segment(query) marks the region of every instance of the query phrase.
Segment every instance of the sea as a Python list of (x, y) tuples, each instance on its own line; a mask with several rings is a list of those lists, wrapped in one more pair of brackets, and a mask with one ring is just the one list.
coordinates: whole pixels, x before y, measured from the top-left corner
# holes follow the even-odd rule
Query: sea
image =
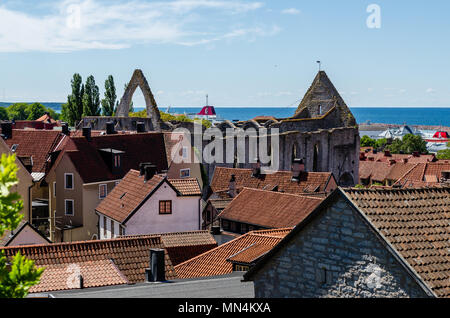
[[(350, 107), (356, 119), (359, 124), (368, 123), (373, 123), (419, 125), (442, 126), (450, 127), (450, 107)], [(248, 120), (258, 116), (273, 116), (279, 118), (285, 118), (290, 117), (295, 113), (296, 107), (259, 107), (237, 106), (231, 106), (227, 107), (215, 107), (218, 119), (226, 119), (231, 121), (238, 120)], [(203, 107), (185, 107), (175, 106), (170, 108), (169, 112), (179, 114), (194, 114), (199, 112)], [(61, 112), (62, 103), (41, 103), (45, 106), (53, 109), (57, 112)], [(0, 107), (7, 107), (12, 103), (4, 103), (0, 102)], [(167, 111), (167, 107), (159, 106), (161, 111)], [(145, 108), (143, 107), (135, 107), (136, 112)]]

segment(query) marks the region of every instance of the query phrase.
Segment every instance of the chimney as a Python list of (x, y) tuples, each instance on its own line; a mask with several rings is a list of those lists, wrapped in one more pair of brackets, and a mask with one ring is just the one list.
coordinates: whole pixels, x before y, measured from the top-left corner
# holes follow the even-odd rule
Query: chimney
[(67, 136), (71, 135), (70, 134), (68, 123), (64, 122), (62, 124), (62, 133)]
[(396, 160), (392, 159), (390, 159), (389, 162), (389, 166), (395, 165), (396, 164)]
[(232, 174), (229, 183), (229, 189), (228, 193), (229, 193), (231, 197), (235, 197), (237, 195), (236, 190), (236, 179), (234, 174)]
[(406, 163), (404, 164), (408, 163), (408, 158), (403, 158), (403, 163)]
[(145, 123), (143, 122), (138, 122), (137, 125), (137, 133), (145, 133), (146, 131)]
[(211, 234), (214, 235), (219, 235), (221, 234), (221, 230), (220, 226), (212, 226), (211, 229)]
[(375, 158), (372, 156), (371, 156), (367, 158), (369, 159), (367, 160), (371, 161), (375, 161)]
[(257, 161), (254, 165), (252, 175), (252, 177), (254, 177), (258, 178), (261, 174), (261, 163), (259, 159), (257, 159)]
[(14, 125), (10, 122), (3, 122), (2, 124), (1, 122), (2, 135), (3, 135), (5, 139), (11, 139), (12, 137), (12, 125)]
[(116, 134), (115, 128), (114, 126), (114, 122), (110, 121), (106, 123), (106, 133), (107, 135), (111, 135)]
[(153, 178), (154, 175), (155, 177), (156, 171), (156, 166), (154, 165), (145, 165), (145, 180), (146, 182)]
[(299, 159), (297, 158), (293, 160), (292, 167), (292, 181), (297, 182), (300, 180), (300, 176), (302, 171), (304, 171), (304, 164), (303, 159)]
[(91, 127), (83, 127), (82, 132), (83, 130), (83, 136), (88, 140), (86, 141), (91, 141)]
[(150, 268), (146, 269), (145, 272), (147, 282), (162, 282), (166, 281), (165, 276), (165, 253), (164, 249), (150, 249)]
[(360, 152), (360, 155), (359, 160), (363, 161), (364, 159), (365, 161), (366, 157), (365, 152)]
[(420, 157), (420, 153), (418, 151), (414, 151), (413, 153), (413, 157)]
[(374, 148), (372, 152), (373, 154), (377, 154), (378, 153), (378, 149), (376, 149)]
[(391, 154), (389, 150), (385, 150), (384, 152), (384, 156), (389, 157), (391, 157)]

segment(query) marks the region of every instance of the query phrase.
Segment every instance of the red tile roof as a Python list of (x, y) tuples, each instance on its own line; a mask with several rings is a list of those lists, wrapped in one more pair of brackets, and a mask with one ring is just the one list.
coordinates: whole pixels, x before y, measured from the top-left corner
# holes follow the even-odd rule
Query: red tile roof
[[(120, 238), (109, 240), (101, 240), (66, 243), (0, 248), (9, 259), (19, 252), (29, 259), (34, 260), (37, 266), (41, 266), (76, 263), (91, 261), (112, 260), (115, 265), (130, 283), (144, 282), (145, 278), (145, 269), (149, 267), (150, 248), (165, 248), (160, 235), (151, 236)], [(176, 278), (176, 274), (168, 254), (166, 251), (165, 256), (165, 261), (166, 279), (170, 280)]]
[(397, 162), (402, 162), (406, 159), (408, 163), (420, 163), (433, 162), (437, 160), (434, 154), (419, 154), (416, 156), (412, 154), (388, 154), (387, 156), (385, 152), (378, 152), (375, 154), (371, 151), (367, 152), (364, 152), (364, 158), (373, 157), (374, 161), (385, 162), (389, 162), (389, 160), (394, 160)]
[(258, 189), (271, 190), (278, 185), (278, 191), (294, 194), (313, 192), (325, 192), (327, 186), (333, 175), (329, 172), (302, 172), (301, 177), (299, 182), (292, 181), (292, 172), (288, 171), (280, 171), (270, 174), (262, 175), (258, 178), (252, 176), (253, 172), (252, 169), (242, 169), (232, 168), (216, 167), (214, 173), (211, 183), (211, 188), (213, 192), (217, 192), (229, 189), (229, 182), (233, 174), (235, 175), (237, 188), (241, 187), (245, 187)]
[(112, 260), (101, 260), (87, 261), (74, 263), (41, 265), (37, 267), (44, 267), (45, 269), (41, 277), (40, 283), (30, 288), (29, 292), (32, 293), (48, 292), (64, 290), (77, 289), (79, 288), (79, 279), (72, 280), (74, 273), (79, 273), (83, 279), (83, 288), (109, 286), (127, 284), (129, 283), (126, 278), (114, 264)]
[[(161, 237), (161, 239), (173, 265), (174, 266), (217, 247), (217, 243), (212, 235), (207, 231), (191, 231), (189, 232), (179, 232), (156, 234)], [(144, 235), (137, 236), (123, 236), (123, 238), (139, 238), (147, 237)], [(156, 235), (150, 235), (151, 238)]]
[[(165, 149), (164, 141), (162, 133), (142, 133), (138, 134), (122, 134), (99, 136), (92, 136), (92, 141), (87, 141), (86, 137), (71, 137), (64, 148), (65, 151), (59, 156), (58, 161), (65, 152), (68, 155), (84, 182), (89, 183), (111, 180), (121, 179), (130, 169), (139, 169), (140, 163), (145, 163), (149, 162), (156, 165), (158, 173), (168, 169), (167, 159)], [(122, 172), (118, 174), (113, 174), (108, 165), (103, 159), (99, 151), (101, 149), (113, 149), (123, 151), (122, 166)]]
[(6, 143), (10, 148), (14, 145), (18, 145), (15, 152), (18, 157), (31, 157), (33, 162), (32, 172), (46, 172), (49, 167), (47, 161), (50, 153), (54, 151), (55, 148), (64, 136), (60, 132), (53, 130), (29, 130), (13, 129), (12, 138), (5, 140)]
[(255, 189), (245, 188), (218, 216), (218, 218), (248, 224), (259, 226), (265, 228), (280, 228), (293, 227), (306, 217), (323, 201), (323, 198), (309, 197)]
[(445, 188), (411, 189), (363, 190), (350, 189), (345, 191), (346, 196), (357, 206), (360, 211), (366, 215), (383, 236), (395, 249), (413, 268), (425, 283), (440, 297), (450, 297), (450, 228), (449, 224), (450, 216), (450, 187)]
[[(282, 238), (288, 234), (292, 229), (279, 229), (273, 230), (253, 231), (248, 233), (222, 245), (176, 266), (175, 268), (178, 278), (183, 279), (222, 275), (231, 274), (233, 270), (232, 263), (226, 260), (253, 245), (258, 244), (266, 246), (273, 247), (280, 242)], [(256, 253), (253, 257), (257, 257)]]
[(169, 182), (184, 196), (201, 196), (202, 193), (197, 179), (195, 178), (187, 178), (183, 179), (168, 179)]
[(417, 164), (410, 170), (401, 177), (393, 186), (408, 187), (416, 187), (433, 186), (442, 185), (441, 180), (443, 172), (450, 172), (450, 163), (444, 163), (437, 161), (439, 162), (427, 163), (423, 163)]
[(96, 208), (97, 211), (121, 223), (125, 221), (140, 205), (150, 194), (154, 190), (166, 179), (160, 175), (155, 175), (153, 178), (146, 182), (144, 176), (140, 176), (140, 172), (135, 170), (130, 170), (121, 181)]
[(391, 164), (385, 162), (369, 161), (360, 161), (359, 166), (359, 174), (361, 179), (371, 179), (372, 181), (383, 182), (386, 180), (394, 180), (396, 181), (415, 166), (416, 164), (399, 162)]
[(130, 170), (120, 182), (97, 207), (95, 210), (121, 223), (125, 222), (129, 216), (139, 208), (142, 203), (149, 198), (149, 196), (163, 181), (167, 182), (171, 185), (183, 196), (200, 196), (201, 194), (200, 188), (197, 179), (172, 179), (168, 180), (164, 175), (155, 175), (153, 178), (146, 182), (144, 176), (140, 176), (140, 172), (136, 170)]

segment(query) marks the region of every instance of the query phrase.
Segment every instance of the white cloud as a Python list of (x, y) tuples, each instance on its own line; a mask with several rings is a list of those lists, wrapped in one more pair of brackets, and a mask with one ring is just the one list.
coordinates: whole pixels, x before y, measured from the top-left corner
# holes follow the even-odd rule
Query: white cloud
[(295, 8), (288, 8), (290, 9), (285, 9), (281, 11), (284, 14), (297, 15), (301, 13), (301, 11)]
[(436, 90), (432, 88), (428, 88), (426, 91), (426, 93), (431, 94), (436, 92)]
[(54, 2), (52, 11), (44, 15), (38, 15), (12, 9), (6, 4), (0, 5), (0, 52), (44, 51), (51, 52), (66, 52), (89, 49), (120, 49), (130, 47), (135, 44), (156, 43), (163, 43), (197, 45), (225, 39), (253, 36), (264, 36), (276, 31), (253, 26), (248, 26), (230, 30), (226, 25), (220, 26), (214, 32), (206, 33), (202, 25), (206, 19), (201, 14), (211, 14), (237, 16), (262, 8), (263, 4), (259, 2), (200, 0), (183, 0), (152, 2), (147, 2), (143, 0), (125, 0), (112, 2), (101, 0), (66, 0), (62, 2)]

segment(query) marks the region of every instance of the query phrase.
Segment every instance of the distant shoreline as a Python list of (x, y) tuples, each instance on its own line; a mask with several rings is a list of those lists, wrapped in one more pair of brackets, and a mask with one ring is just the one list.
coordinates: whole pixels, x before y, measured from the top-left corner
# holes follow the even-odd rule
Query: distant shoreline
[[(363, 131), (384, 131), (391, 128), (399, 128), (403, 126), (404, 125), (394, 124), (372, 123), (370, 124), (359, 124), (359, 128), (360, 132)], [(429, 125), (407, 125), (420, 130), (428, 130), (445, 131), (450, 133), (450, 127), (445, 126)]]

